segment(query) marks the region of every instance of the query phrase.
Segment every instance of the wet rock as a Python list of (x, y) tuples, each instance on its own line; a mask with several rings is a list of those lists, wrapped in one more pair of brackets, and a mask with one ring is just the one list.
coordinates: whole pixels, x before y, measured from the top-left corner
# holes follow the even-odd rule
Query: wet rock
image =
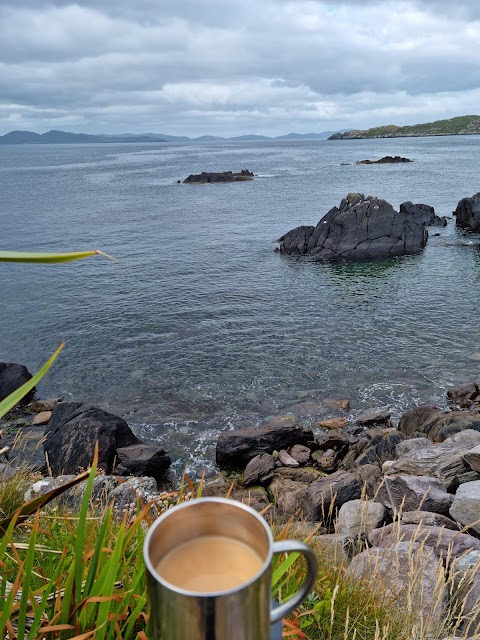
[(248, 463), (244, 473), (243, 484), (246, 486), (265, 482), (271, 478), (275, 466), (273, 457), (269, 454), (263, 454), (256, 456)]
[(120, 475), (142, 476), (149, 476), (154, 478), (159, 482), (165, 479), (166, 473), (171, 464), (171, 460), (164, 449), (155, 445), (141, 444), (134, 444), (129, 446), (116, 449), (117, 461), (116, 473)]
[(200, 184), (224, 182), (234, 182), (250, 180), (254, 179), (254, 174), (248, 170), (244, 169), (237, 173), (233, 173), (232, 171), (220, 172), (203, 172), (200, 174), (191, 174), (184, 180), (184, 184), (190, 184), (195, 183)]
[(438, 444), (433, 444), (411, 451), (397, 459), (387, 473), (394, 474), (434, 477), (444, 481), (449, 491), (458, 485), (458, 476), (469, 469), (463, 456), (480, 443), (480, 432), (472, 430), (466, 430), (455, 435)]
[(52, 411), (42, 411), (38, 413), (34, 416), (34, 417), (29, 424), (33, 426), (36, 425), (40, 425), (47, 424), (49, 421), (52, 415)]
[(281, 462), (283, 466), (290, 467), (298, 467), (300, 463), (296, 460), (291, 456), (290, 456), (286, 450), (283, 449), (279, 451), (278, 456), (279, 461)]
[(440, 526), (427, 526), (412, 524), (402, 524), (394, 523), (371, 531), (368, 537), (370, 544), (375, 547), (388, 547), (396, 543), (400, 540), (406, 542), (412, 541), (431, 547), (437, 556), (445, 559), (458, 557), (471, 550), (480, 550), (480, 540), (477, 539), (467, 534)]
[(464, 527), (468, 527), (480, 535), (480, 481), (466, 483), (459, 486), (454, 497), (453, 502), (450, 508), (450, 514), (453, 519), (458, 522)]
[(389, 429), (374, 436), (363, 452), (358, 457), (355, 462), (356, 466), (360, 466), (366, 464), (377, 464), (380, 468), (383, 463), (389, 460), (393, 460), (395, 457), (396, 446), (405, 439), (405, 435), (394, 429)]
[(348, 411), (350, 408), (350, 402), (346, 399), (340, 399), (328, 398), (323, 400), (324, 405), (331, 409), (337, 410)]
[(443, 527), (457, 531), (459, 530), (458, 525), (452, 520), (444, 515), (432, 512), (421, 510), (417, 510), (413, 511), (404, 511), (399, 514), (401, 524), (408, 524), (438, 527)]
[(453, 213), (456, 217), (456, 226), (469, 230), (476, 233), (480, 232), (480, 192), (470, 197), (464, 198), (459, 201), (455, 210)]
[(337, 528), (339, 535), (356, 536), (367, 533), (376, 528), (382, 523), (385, 513), (385, 509), (383, 505), (377, 502), (370, 500), (364, 500), (357, 499), (348, 502), (342, 505), (338, 513)]
[(244, 468), (252, 458), (263, 453), (271, 453), (276, 450), (287, 449), (295, 444), (303, 444), (307, 446), (313, 441), (313, 434), (311, 429), (305, 429), (299, 425), (287, 426), (266, 425), (258, 428), (249, 428), (232, 431), (222, 432), (217, 442), (216, 453), (216, 462), (222, 468)]
[(311, 449), (303, 445), (295, 444), (289, 451), (290, 456), (295, 460), (301, 465), (305, 464), (309, 461), (311, 453)]
[(478, 381), (474, 381), (467, 384), (451, 389), (447, 392), (447, 396), (450, 403), (460, 407), (461, 408), (468, 408), (475, 402), (480, 402), (480, 389)]
[(414, 204), (409, 201), (401, 204), (400, 207), (400, 213), (413, 214), (416, 220), (426, 226), (447, 226), (447, 218), (435, 215), (434, 207), (423, 204)]
[(356, 418), (356, 423), (361, 426), (369, 428), (375, 426), (381, 426), (385, 428), (389, 428), (392, 426), (390, 421), (391, 417), (390, 412), (381, 410), (368, 410)]
[(376, 500), (392, 511), (398, 512), (400, 510), (413, 511), (418, 509), (448, 515), (454, 497), (447, 492), (446, 483), (436, 478), (423, 476), (412, 476), (400, 475), (392, 476), (386, 475), (377, 495)]
[(325, 428), (329, 429), (336, 430), (342, 429), (348, 426), (349, 422), (345, 418), (339, 417), (332, 417), (334, 418), (323, 419), (317, 422), (316, 421), (316, 426), (321, 428)]
[(337, 471), (331, 475), (310, 484), (306, 489), (299, 497), (300, 506), (306, 520), (315, 521), (328, 521), (343, 504), (351, 500), (360, 498), (361, 489), (360, 484), (357, 478), (354, 474), (344, 471)]
[[(442, 563), (435, 556), (430, 548), (423, 548), (421, 544), (402, 542), (397, 542), (387, 549), (381, 548), (367, 549), (353, 558), (351, 563), (347, 570), (349, 575), (357, 579), (368, 578), (375, 584), (381, 584), (384, 591), (388, 592), (390, 599), (400, 611), (408, 610), (416, 612), (430, 628), (439, 627), (443, 624), (447, 607), (448, 595)], [(412, 580), (412, 567), (415, 567), (415, 574), (419, 578)]]
[(46, 438), (43, 447), (54, 476), (63, 473), (77, 473), (81, 468), (85, 469), (89, 467), (92, 462), (96, 443), (98, 442), (99, 452), (98, 466), (107, 472), (111, 473), (117, 449), (139, 443), (129, 426), (122, 418), (97, 408), (78, 402), (60, 403), (53, 411), (52, 417), (45, 429)]
[(331, 209), (320, 221), (316, 227), (299, 227), (289, 232), (280, 238), (280, 253), (292, 255), (305, 255), (314, 260), (363, 259), (384, 258), (389, 256), (420, 252), (426, 245), (428, 235), (424, 225), (418, 223), (413, 215), (397, 213), (391, 205), (384, 200), (370, 196), (366, 198), (363, 194), (351, 193), (344, 198), (338, 207)]
[[(32, 378), (32, 376), (25, 366), (14, 363), (8, 363), (0, 362), (0, 402), (21, 386)], [(35, 387), (23, 398), (19, 401), (19, 405), (23, 406), (31, 402), (35, 393)]]

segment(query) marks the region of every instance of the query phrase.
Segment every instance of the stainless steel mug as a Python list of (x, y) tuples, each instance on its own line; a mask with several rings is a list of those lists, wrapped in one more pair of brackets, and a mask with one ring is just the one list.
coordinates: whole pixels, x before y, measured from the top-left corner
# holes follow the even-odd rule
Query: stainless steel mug
[[(149, 633), (150, 640), (268, 640), (270, 636), (270, 625), (279, 620), (300, 605), (314, 585), (317, 571), (317, 561), (313, 550), (301, 542), (292, 540), (274, 542), (269, 526), (257, 512), (244, 504), (223, 498), (202, 498), (184, 503), (170, 509), (157, 519), (148, 531), (144, 546), (144, 556), (147, 569), (147, 588), (150, 612)], [(263, 561), (261, 569), (251, 580), (227, 591), (204, 593), (184, 590), (169, 583), (154, 569), (167, 553), (181, 544), (198, 536), (219, 535), (239, 540), (254, 549)], [(271, 602), (272, 555), (284, 552), (301, 552), (307, 561), (307, 571), (305, 580), (299, 591), (286, 602), (272, 609)]]

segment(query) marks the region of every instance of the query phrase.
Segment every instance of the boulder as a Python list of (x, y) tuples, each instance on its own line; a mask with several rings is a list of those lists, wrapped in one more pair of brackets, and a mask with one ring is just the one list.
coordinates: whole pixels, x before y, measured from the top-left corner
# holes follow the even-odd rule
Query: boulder
[(453, 585), (453, 590), (454, 608), (461, 621), (460, 628), (464, 633), (461, 637), (476, 637), (480, 630), (480, 612), (478, 606), (480, 599), (480, 551), (471, 551), (455, 561), (451, 569)]
[(200, 174), (190, 174), (184, 181), (185, 184), (189, 184), (196, 183), (200, 184), (224, 182), (232, 182), (252, 180), (254, 178), (254, 174), (248, 170), (244, 169), (239, 172), (235, 173), (231, 171), (221, 172), (203, 172)]
[(247, 486), (265, 482), (272, 477), (274, 468), (275, 466), (273, 457), (269, 454), (265, 453), (254, 457), (247, 465), (244, 473), (243, 484)]
[(405, 435), (394, 429), (389, 429), (374, 436), (363, 452), (358, 457), (355, 462), (356, 466), (360, 466), (366, 464), (377, 464), (380, 468), (384, 462), (395, 459), (396, 446), (405, 439)]
[(480, 401), (480, 384), (477, 380), (452, 389), (447, 392), (447, 396), (450, 403), (462, 408), (469, 408), (474, 403)]
[(305, 519), (311, 521), (329, 521), (335, 516), (335, 512), (345, 503), (351, 500), (360, 498), (361, 488), (358, 478), (352, 473), (344, 471), (338, 471), (310, 484), (304, 491), (299, 493), (298, 498)]
[(471, 429), (480, 431), (480, 415), (459, 410), (446, 412), (435, 410), (429, 407), (423, 407), (406, 413), (401, 419), (398, 428), (403, 433), (408, 436), (413, 433), (425, 433), (433, 442), (441, 442), (451, 436), (464, 430)]
[(331, 417), (333, 418), (324, 419), (317, 421), (315, 426), (328, 429), (337, 430), (342, 429), (348, 426), (348, 420), (342, 417)]
[(414, 204), (409, 201), (401, 204), (400, 207), (400, 213), (413, 214), (418, 221), (426, 226), (447, 226), (447, 218), (435, 215), (434, 207), (423, 204)]
[(248, 428), (222, 432), (219, 437), (216, 448), (216, 463), (222, 468), (244, 468), (252, 458), (263, 453), (271, 453), (276, 450), (287, 449), (295, 444), (303, 444), (307, 446), (313, 441), (313, 433), (311, 429), (307, 429), (298, 425), (286, 426), (267, 425), (257, 428)]
[(47, 424), (49, 421), (52, 415), (52, 411), (42, 411), (38, 413), (37, 413), (30, 422), (29, 424), (33, 426)]
[(457, 531), (459, 530), (458, 525), (452, 520), (444, 515), (436, 513), (419, 510), (414, 511), (402, 511), (399, 515), (401, 524), (410, 524), (428, 526), (443, 527)]
[(357, 499), (348, 502), (342, 505), (338, 513), (337, 526), (338, 533), (341, 535), (354, 536), (363, 535), (380, 526), (384, 518), (385, 512), (384, 506), (378, 502), (372, 500)]
[(476, 233), (480, 232), (480, 192), (470, 197), (464, 198), (459, 201), (453, 215), (456, 215), (456, 226), (463, 228)]
[(450, 508), (450, 514), (453, 519), (464, 527), (471, 529), (480, 535), (480, 480), (463, 484), (459, 486), (454, 497), (453, 502)]
[(391, 413), (387, 411), (381, 410), (372, 409), (364, 412), (355, 419), (356, 424), (362, 427), (369, 428), (376, 426), (380, 426), (386, 428), (390, 428), (391, 426), (390, 417), (391, 419)]
[(303, 445), (296, 444), (288, 451), (289, 455), (301, 465), (305, 464), (309, 461), (311, 454), (311, 449)]
[(449, 491), (458, 485), (458, 476), (469, 469), (463, 456), (480, 443), (480, 432), (472, 430), (466, 430), (455, 435), (438, 444), (431, 444), (409, 452), (395, 460), (387, 473), (391, 476), (395, 474), (434, 477), (444, 481)]
[(385, 548), (395, 544), (400, 541), (408, 542), (412, 540), (418, 543), (432, 548), (437, 556), (446, 559), (458, 557), (471, 550), (480, 550), (480, 540), (477, 539), (467, 534), (441, 526), (428, 526), (412, 524), (402, 524), (395, 523), (376, 529), (372, 530), (368, 536), (368, 540), (372, 546)]
[(480, 472), (480, 444), (466, 453), (463, 456), (466, 463), (471, 470), (475, 472)]
[(275, 477), (270, 484), (268, 489), (277, 507), (282, 514), (289, 517), (292, 516), (297, 515), (300, 510), (299, 498), (304, 492), (307, 486), (306, 482), (300, 482), (286, 478)]
[(299, 462), (292, 457), (286, 450), (283, 449), (278, 452), (278, 459), (280, 463), (284, 466), (289, 467), (297, 467), (299, 466)]
[(446, 483), (436, 478), (423, 476), (398, 475), (394, 476), (386, 475), (375, 499), (391, 511), (397, 512), (401, 510), (412, 511), (420, 509), (437, 513), (448, 515), (454, 497), (446, 491)]
[(144, 504), (149, 503), (157, 497), (157, 484), (155, 479), (150, 477), (130, 477), (113, 489), (110, 494), (110, 498), (113, 502), (113, 508), (121, 518), (125, 514), (133, 517), (136, 513), (138, 501)]
[[(21, 386), (32, 378), (32, 376), (25, 366), (14, 363), (8, 363), (0, 362), (0, 402)], [(32, 400), (35, 393), (35, 387), (25, 396), (17, 403), (22, 406), (27, 404)]]
[(404, 456), (408, 455), (410, 452), (415, 451), (421, 448), (430, 446), (432, 443), (428, 438), (418, 437), (404, 440), (398, 443), (395, 448), (395, 454), (394, 459)]
[(125, 476), (149, 476), (155, 478), (158, 482), (165, 479), (165, 475), (171, 463), (171, 459), (163, 448), (155, 445), (143, 444), (134, 444), (129, 446), (116, 449), (117, 460), (116, 473)]
[(378, 160), (360, 160), (355, 163), (360, 165), (365, 164), (369, 165), (370, 164), (382, 164), (405, 163), (409, 163), (414, 161), (405, 157), (395, 156), (385, 156)]
[(425, 548), (420, 544), (404, 542), (398, 542), (387, 549), (383, 548), (367, 549), (353, 558), (347, 570), (348, 574), (356, 579), (369, 579), (373, 585), (381, 584), (383, 592), (387, 592), (393, 604), (401, 612), (409, 611), (413, 612), (427, 624), (429, 629), (441, 628), (444, 621), (448, 599), (444, 571), (442, 564), (434, 555), (431, 549)]
[(438, 409), (432, 405), (421, 405), (407, 411), (401, 417), (398, 426), (398, 430), (406, 436), (410, 436), (415, 432), (422, 432), (422, 426), (433, 418), (438, 417), (439, 413)]
[(401, 214), (393, 209), (391, 205), (384, 200), (361, 194), (353, 193), (346, 196), (338, 206), (331, 209), (320, 221), (316, 227), (305, 227), (294, 229), (280, 238), (279, 252), (290, 255), (304, 255), (314, 260), (362, 259), (383, 258), (420, 252), (426, 245), (428, 234), (424, 225), (419, 223), (412, 214)]
[(98, 467), (111, 474), (116, 455), (117, 449), (140, 443), (126, 422), (120, 417), (95, 407), (78, 402), (67, 402), (58, 404), (54, 409), (51, 418), (45, 429), (45, 440), (43, 446), (51, 470), (54, 475), (59, 475), (63, 473), (75, 473), (90, 466), (93, 459), (95, 445), (98, 441), (99, 453)]

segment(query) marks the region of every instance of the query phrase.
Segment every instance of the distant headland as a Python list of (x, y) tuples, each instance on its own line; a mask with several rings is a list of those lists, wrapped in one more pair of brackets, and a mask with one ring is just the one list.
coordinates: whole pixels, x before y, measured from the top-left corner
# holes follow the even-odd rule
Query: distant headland
[[(123, 134), (117, 135), (74, 133), (55, 130), (43, 134), (27, 131), (12, 131), (0, 137), (0, 144), (77, 144), (100, 143), (142, 143), (149, 142), (153, 143), (166, 142), (189, 142), (194, 141), (199, 142), (222, 141), (251, 141), (274, 140), (284, 140), (327, 139), (335, 133), (334, 131), (326, 131), (318, 133), (309, 133), (305, 134), (291, 133), (273, 138), (267, 136), (252, 134), (230, 137), (225, 137), (206, 135), (194, 138), (164, 134), (147, 133), (143, 134)], [(344, 129), (338, 133), (348, 131)]]
[(439, 120), (434, 122), (407, 126), (390, 125), (371, 128), (366, 130), (350, 130), (346, 132), (338, 132), (327, 138), (330, 140), (342, 140), (384, 138), (413, 137), (440, 136), (455, 135), (467, 135), (480, 134), (480, 116), (474, 115), (467, 115), (444, 120)]

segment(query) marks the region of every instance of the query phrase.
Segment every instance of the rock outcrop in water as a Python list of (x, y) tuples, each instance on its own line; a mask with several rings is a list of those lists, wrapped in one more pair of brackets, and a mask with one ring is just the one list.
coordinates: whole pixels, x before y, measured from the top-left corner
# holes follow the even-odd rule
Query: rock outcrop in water
[(400, 213), (413, 214), (417, 220), (426, 226), (447, 226), (447, 219), (445, 216), (441, 217), (435, 215), (434, 207), (423, 204), (414, 204), (409, 201), (400, 204)]
[(201, 184), (223, 182), (232, 182), (253, 180), (254, 176), (253, 172), (245, 169), (238, 173), (234, 173), (230, 171), (224, 172), (203, 172), (200, 174), (193, 174), (187, 177), (184, 181), (185, 184), (192, 184), (194, 183)]
[(478, 233), (480, 230), (480, 192), (470, 197), (464, 198), (458, 202), (457, 209), (453, 212), (456, 217), (456, 226)]
[(328, 212), (316, 226), (301, 226), (290, 231), (279, 239), (280, 246), (278, 250), (283, 254), (305, 256), (315, 260), (362, 259), (370, 259), (418, 253), (425, 247), (428, 235), (423, 221), (413, 212), (399, 213), (385, 200), (370, 196), (366, 197), (362, 194), (350, 193), (341, 202), (339, 207), (335, 207)]
[(365, 165), (374, 164), (382, 164), (405, 163), (409, 163), (414, 161), (405, 157), (395, 156), (387, 156), (377, 160), (369, 160), (369, 159), (357, 161), (356, 164), (367, 164)]

